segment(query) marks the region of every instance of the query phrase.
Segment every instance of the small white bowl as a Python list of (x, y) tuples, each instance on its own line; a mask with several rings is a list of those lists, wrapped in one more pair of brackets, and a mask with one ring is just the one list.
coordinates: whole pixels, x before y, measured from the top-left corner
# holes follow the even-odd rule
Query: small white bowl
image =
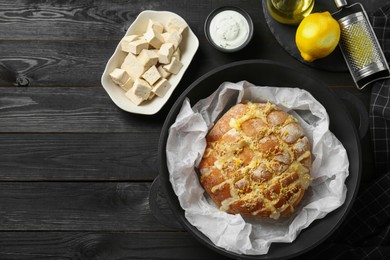
[[(254, 28), (253, 23), (251, 17), (245, 10), (238, 7), (232, 6), (225, 6), (214, 9), (211, 13), (210, 13), (206, 19), (204, 26), (204, 30), (206, 38), (213, 47), (222, 52), (232, 53), (235, 52), (239, 51), (245, 48), (250, 42), (252, 40)], [(240, 45), (235, 48), (226, 48), (221, 46), (215, 42), (211, 36), (210, 27), (211, 29), (212, 20), (220, 13), (225, 11), (232, 11), (242, 15), (246, 22), (247, 22), (248, 28), (248, 33), (247, 33), (245, 41)]]
[[(181, 60), (183, 66), (177, 75), (171, 75), (169, 79), (171, 86), (166, 94), (162, 97), (156, 97), (149, 101), (144, 101), (141, 105), (137, 106), (124, 95), (126, 92), (113, 82), (109, 74), (116, 68), (120, 68), (127, 54), (128, 53), (122, 51), (119, 42), (114, 53), (107, 63), (101, 79), (101, 84), (115, 104), (124, 111), (139, 114), (151, 115), (157, 113), (164, 105), (170, 97), (180, 81), (193, 58), (199, 46), (199, 42), (196, 36), (189, 27), (183, 33), (183, 39), (179, 46), (181, 53)], [(145, 10), (138, 15), (127, 31), (125, 35), (137, 34), (142, 35), (146, 30), (149, 19), (165, 24), (172, 18), (176, 17), (184, 21), (184, 19), (178, 15), (174, 13), (166, 11), (157, 11)]]

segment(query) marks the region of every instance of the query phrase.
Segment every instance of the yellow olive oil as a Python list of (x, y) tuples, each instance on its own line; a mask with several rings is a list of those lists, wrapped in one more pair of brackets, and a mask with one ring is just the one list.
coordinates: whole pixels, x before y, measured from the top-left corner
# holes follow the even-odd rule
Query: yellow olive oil
[(266, 0), (267, 4), (268, 10), (271, 16), (277, 21), (284, 24), (298, 24), (305, 17), (310, 14), (314, 6), (314, 0)]

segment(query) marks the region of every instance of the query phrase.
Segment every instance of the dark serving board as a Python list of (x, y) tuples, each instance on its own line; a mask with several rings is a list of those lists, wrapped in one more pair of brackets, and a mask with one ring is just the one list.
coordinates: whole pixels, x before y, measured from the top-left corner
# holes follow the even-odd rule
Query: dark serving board
[[(278, 42), (289, 54), (301, 62), (309, 66), (319, 69), (330, 71), (346, 72), (348, 69), (343, 57), (339, 48), (337, 48), (328, 56), (310, 63), (303, 60), (295, 44), (295, 34), (297, 26), (281, 24), (271, 17), (267, 9), (266, 1), (263, 1), (263, 10), (267, 25)], [(328, 11), (332, 14), (338, 10), (333, 0), (316, 0), (314, 7), (312, 12), (321, 12)], [(378, 8), (382, 5), (384, 5), (390, 1), (384, 1), (381, 3), (377, 3), (380, 1), (366, 0), (360, 1), (362, 3), (368, 13), (370, 13)], [(352, 1), (348, 1), (348, 5), (358, 2), (356, 0)]]

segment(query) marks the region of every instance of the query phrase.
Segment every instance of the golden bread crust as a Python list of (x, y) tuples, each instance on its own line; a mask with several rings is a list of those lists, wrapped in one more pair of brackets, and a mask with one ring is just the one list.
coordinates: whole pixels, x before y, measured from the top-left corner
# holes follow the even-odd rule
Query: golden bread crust
[(290, 215), (301, 200), (310, 183), (311, 157), (309, 140), (295, 118), (271, 103), (252, 103), (248, 102), (235, 105), (224, 114), (217, 122), (206, 137), (207, 146), (198, 168), (201, 174), (200, 179), (202, 185), (211, 198), (222, 210), (232, 214), (239, 214), (252, 216), (277, 218)]

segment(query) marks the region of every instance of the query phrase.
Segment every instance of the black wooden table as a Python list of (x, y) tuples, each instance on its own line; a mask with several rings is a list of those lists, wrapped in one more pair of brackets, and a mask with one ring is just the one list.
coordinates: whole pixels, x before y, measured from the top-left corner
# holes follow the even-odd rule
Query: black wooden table
[[(369, 91), (356, 91), (349, 73), (320, 70), (301, 63), (287, 53), (278, 43), (266, 24), (260, 0), (182, 0), (147, 1), (125, 0), (79, 1), (2, 0), (0, 4), (0, 259), (223, 259), (225, 258), (205, 247), (182, 229), (177, 230), (164, 226), (153, 216), (148, 202), (151, 183), (158, 174), (157, 161), (158, 140), (164, 120), (176, 98), (197, 78), (214, 68), (230, 62), (248, 59), (270, 59), (292, 66), (323, 81), (336, 92), (348, 91), (368, 105)], [(177, 13), (185, 19), (199, 39), (200, 46), (192, 63), (171, 98), (161, 111), (151, 117), (127, 113), (115, 106), (101, 86), (100, 79), (106, 63), (129, 26), (140, 12), (146, 10), (167, 10)], [(250, 45), (240, 53), (228, 54), (218, 52), (209, 45), (203, 33), (203, 24), (209, 12), (222, 5), (233, 5), (243, 8), (251, 15), (255, 27), (254, 38)], [(367, 151), (364, 160), (365, 171), (362, 182), (370, 179), (371, 154)], [(384, 2), (379, 0), (366, 7), (371, 11)], [(161, 198), (161, 207), (169, 213), (168, 203)]]

